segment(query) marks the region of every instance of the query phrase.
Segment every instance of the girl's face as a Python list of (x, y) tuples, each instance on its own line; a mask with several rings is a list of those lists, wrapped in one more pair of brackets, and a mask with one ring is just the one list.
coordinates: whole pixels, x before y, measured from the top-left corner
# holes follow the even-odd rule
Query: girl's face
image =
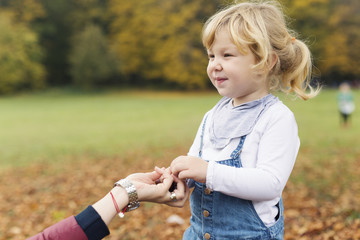
[(233, 105), (236, 106), (246, 102), (259, 99), (265, 96), (269, 93), (267, 85), (266, 76), (256, 74), (252, 68), (256, 63), (255, 57), (249, 48), (244, 49), (249, 53), (245, 55), (240, 52), (235, 44), (231, 40), (228, 32), (224, 30), (220, 30), (215, 36), (215, 40), (212, 46), (208, 51), (209, 61), (207, 69), (207, 73), (211, 81), (218, 91), (220, 95), (233, 98)]

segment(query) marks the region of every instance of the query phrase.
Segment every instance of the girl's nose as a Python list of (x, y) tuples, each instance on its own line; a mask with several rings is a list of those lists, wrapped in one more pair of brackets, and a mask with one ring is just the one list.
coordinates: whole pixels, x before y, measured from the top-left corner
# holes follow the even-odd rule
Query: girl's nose
[(222, 70), (222, 66), (220, 62), (214, 59), (213, 61), (209, 63), (210, 66), (213, 70), (220, 71)]
[(215, 70), (219, 70), (218, 71), (222, 70), (222, 65), (219, 63), (218, 62), (215, 66)]

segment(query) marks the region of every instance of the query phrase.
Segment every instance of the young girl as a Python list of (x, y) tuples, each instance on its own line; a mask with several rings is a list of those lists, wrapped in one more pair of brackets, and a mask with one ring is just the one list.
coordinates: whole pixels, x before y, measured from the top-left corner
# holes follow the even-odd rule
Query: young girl
[(318, 91), (309, 87), (311, 64), (310, 52), (305, 44), (294, 37), (295, 33), (287, 28), (280, 8), (275, 3), (242, 3), (230, 6), (211, 17), (206, 23), (203, 29), (203, 43), (207, 50), (209, 59), (207, 73), (212, 83), (223, 98), (204, 116), (193, 144), (187, 156), (180, 156), (171, 163), (170, 171), (181, 179), (189, 179), (188, 184), (195, 187), (190, 198), (191, 214), (191, 225), (184, 234), (183, 240), (204, 239), (282, 239), (284, 229), (282, 192), (293, 168), (300, 144), (297, 126), (293, 113), (276, 97), (269, 92), (279, 89), (286, 93), (293, 93), (305, 100), (315, 96)]

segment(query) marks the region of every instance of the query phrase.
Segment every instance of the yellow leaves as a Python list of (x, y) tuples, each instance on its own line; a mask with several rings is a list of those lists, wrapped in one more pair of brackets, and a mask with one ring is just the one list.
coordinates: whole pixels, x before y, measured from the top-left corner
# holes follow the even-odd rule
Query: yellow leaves
[[(173, 150), (160, 157), (142, 157), (138, 155), (126, 155), (130, 159), (141, 159), (125, 166), (126, 159), (100, 159), (95, 162), (79, 161), (71, 164), (33, 165), (26, 168), (19, 168), (2, 172), (0, 179), (0, 240), (7, 240), (24, 239), (41, 231), (47, 227), (71, 215), (76, 214), (97, 200), (108, 192), (113, 182), (134, 172), (143, 171), (151, 171), (155, 161), (158, 166), (167, 166), (170, 158), (181, 153)], [(360, 239), (360, 199), (358, 186), (355, 181), (348, 184), (347, 191), (340, 193), (338, 198), (330, 199), (322, 199), (308, 186), (299, 183), (289, 182), (284, 192), (283, 196), (285, 211), (285, 240), (350, 239)], [(135, 211), (127, 213), (124, 219), (115, 218), (109, 227), (111, 234), (107, 239), (131, 239), (158, 240), (181, 239), (183, 233), (189, 225), (190, 211), (188, 203), (184, 208), (172, 208), (164, 205), (148, 203), (141, 203), (140, 208)], [(166, 219), (175, 214), (186, 221), (182, 224), (167, 223)], [(315, 174), (310, 169), (306, 174)], [(303, 164), (300, 160), (297, 164)]]
[(324, 56), (321, 57), (322, 61), (320, 62), (321, 66), (324, 71), (330, 71), (336, 69), (341, 70), (339, 71), (345, 72), (349, 70), (352, 66), (349, 66), (350, 59), (349, 58), (349, 53), (350, 49), (348, 47), (348, 41), (347, 37), (349, 36), (344, 35), (339, 32), (336, 32), (328, 36), (328, 40), (326, 41), (325, 42), (324, 48), (325, 52), (324, 51)]
[(202, 11), (201, 1), (188, 2), (180, 0), (174, 1), (144, 0), (139, 3), (133, 2), (128, 2), (123, 6), (121, 1), (114, 0), (110, 2), (112, 16), (114, 20), (111, 26), (112, 32), (112, 44), (122, 63), (121, 68), (124, 74), (139, 76), (150, 81), (160, 79), (169, 82), (174, 82), (186, 88), (191, 88), (194, 86), (202, 87), (206, 81), (206, 76), (205, 67), (206, 57), (199, 54), (202, 50), (200, 38), (202, 23), (196, 19), (197, 12)]
[(328, 0), (296, 0), (298, 1), (293, 1), (294, 3), (294, 7), (297, 8), (308, 8), (315, 4), (326, 4), (330, 1)]
[(37, 35), (28, 28), (26, 24), (13, 21), (13, 13), (7, 11), (6, 14), (1, 14), (0, 19), (0, 93), (7, 93), (12, 91), (17, 88), (27, 84), (35, 88), (44, 86), (44, 82), (45, 70), (43, 66), (40, 62), (42, 59), (42, 50), (38, 43)]
[(60, 221), (66, 217), (66, 213), (63, 211), (56, 210), (51, 213), (52, 219), (56, 222)]
[(46, 13), (42, 5), (39, 1), (40, 0), (11, 0), (11, 1), (10, 5), (15, 14), (15, 19), (20, 22), (25, 23), (29, 23), (35, 19), (43, 17), (47, 14)]
[[(340, 199), (332, 200), (327, 200), (316, 198), (316, 194), (308, 191), (307, 187), (303, 185), (293, 185), (290, 183), (284, 193), (283, 196), (285, 208), (285, 235), (284, 239), (301, 239), (305, 240), (320, 239), (358, 239), (356, 238), (352, 238), (358, 234), (359, 219), (347, 219), (347, 215), (346, 210), (342, 207), (342, 203)], [(352, 194), (350, 192), (342, 194), (343, 198), (352, 199)]]
[[(360, 37), (358, 29), (360, 22), (359, 14), (360, 8), (360, 2), (357, 0), (337, 1), (323, 0), (283, 0), (285, 7), (288, 8), (290, 15), (295, 20), (293, 22), (295, 30), (299, 32), (303, 39), (308, 41), (313, 54), (316, 66), (320, 69), (322, 77), (327, 77), (334, 78), (333, 74), (342, 75), (351, 75), (356, 76), (360, 71), (357, 66), (360, 59)], [(341, 82), (341, 79), (336, 80)]]

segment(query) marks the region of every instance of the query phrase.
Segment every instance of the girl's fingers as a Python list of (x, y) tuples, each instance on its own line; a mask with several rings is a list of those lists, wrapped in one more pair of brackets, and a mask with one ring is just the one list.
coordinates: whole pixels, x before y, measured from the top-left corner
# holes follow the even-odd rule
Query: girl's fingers
[(181, 166), (180, 162), (179, 164), (172, 164), (170, 170), (171, 168), (171, 172), (172, 174), (177, 176), (183, 169)]

